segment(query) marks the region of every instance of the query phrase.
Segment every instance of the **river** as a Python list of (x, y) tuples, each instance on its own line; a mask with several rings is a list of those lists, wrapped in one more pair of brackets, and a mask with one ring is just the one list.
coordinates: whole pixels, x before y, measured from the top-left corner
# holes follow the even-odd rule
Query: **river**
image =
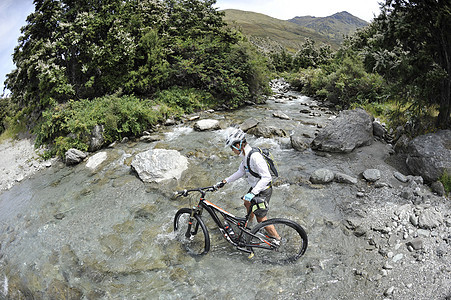
[[(308, 182), (309, 175), (316, 169), (327, 166), (333, 170), (356, 174), (372, 163), (365, 158), (365, 151), (344, 155), (319, 155), (308, 149), (301, 152), (291, 148), (289, 137), (261, 138), (249, 135), (248, 140), (252, 146), (263, 146), (271, 148), (277, 162), (280, 174), (272, 196), (269, 217), (282, 217), (294, 220), (304, 227), (309, 237), (309, 247), (305, 255), (293, 264), (278, 266), (264, 264), (235, 249), (227, 243), (207, 219), (212, 240), (212, 247), (208, 255), (196, 259), (187, 255), (173, 237), (173, 217), (178, 208), (190, 206), (186, 198), (171, 198), (172, 191), (214, 184), (234, 172), (241, 160), (223, 146), (226, 127), (254, 118), (283, 129), (289, 134), (296, 129), (304, 128), (307, 140), (332, 116), (311, 99), (292, 92), (284, 101), (268, 100), (266, 104), (247, 107), (233, 112), (204, 112), (200, 117), (220, 120), (223, 129), (201, 132), (193, 130), (190, 122), (161, 128), (158, 133), (165, 137), (161, 141), (150, 143), (131, 142), (104, 149), (108, 158), (94, 171), (87, 168), (85, 162), (72, 167), (56, 164), (0, 194), (0, 295), (10, 299), (272, 299), (374, 299), (383, 292), (377, 283), (371, 283), (381, 267), (372, 263), (380, 258), (376, 251), (368, 251), (368, 241), (352, 234), (342, 225), (346, 211), (359, 212), (359, 202), (355, 195), (361, 189), (361, 185), (332, 184), (328, 186), (313, 185)], [(175, 149), (188, 158), (189, 166), (180, 180), (171, 180), (157, 184), (143, 183), (131, 170), (130, 163), (135, 155), (151, 148)], [(225, 186), (222, 190), (211, 194), (210, 201), (237, 215), (245, 215), (240, 197), (248, 190), (243, 180)], [(291, 119), (285, 120), (273, 117), (274, 110), (285, 113)], [(306, 115), (299, 110), (307, 104), (315, 114)], [(362, 270), (369, 274), (365, 279), (355, 275)], [(392, 168), (384, 165), (383, 170)]]

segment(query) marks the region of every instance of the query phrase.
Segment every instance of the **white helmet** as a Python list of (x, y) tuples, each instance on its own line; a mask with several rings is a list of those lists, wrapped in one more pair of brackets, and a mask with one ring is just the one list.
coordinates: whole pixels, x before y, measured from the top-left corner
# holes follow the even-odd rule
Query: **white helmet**
[(240, 128), (235, 128), (229, 133), (226, 139), (225, 146), (225, 147), (229, 147), (237, 143), (244, 142), (246, 141), (245, 134)]

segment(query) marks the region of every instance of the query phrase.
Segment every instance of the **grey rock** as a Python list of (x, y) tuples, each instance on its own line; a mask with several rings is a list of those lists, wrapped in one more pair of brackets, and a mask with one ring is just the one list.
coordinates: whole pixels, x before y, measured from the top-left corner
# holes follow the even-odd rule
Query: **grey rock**
[(372, 117), (367, 112), (362, 109), (356, 109), (354, 110), (342, 111), (337, 118), (336, 118), (324, 128), (319, 133), (313, 141), (311, 145), (313, 149), (328, 152), (336, 152), (349, 153), (358, 147), (371, 144), (373, 140), (373, 132)]
[(68, 165), (72, 165), (80, 163), (83, 159), (85, 159), (87, 155), (84, 152), (74, 148), (72, 148), (65, 152), (65, 163)]
[(194, 125), (194, 129), (198, 131), (204, 131), (211, 130), (215, 130), (220, 128), (218, 120), (210, 119), (203, 119), (205, 120), (200, 120), (195, 123)]
[(284, 113), (282, 112), (274, 112), (273, 115), (274, 117), (286, 120), (290, 120), (290, 117)]
[(395, 171), (393, 174), (395, 178), (401, 182), (406, 183), (408, 180), (408, 178), (399, 172)]
[(435, 211), (435, 209), (431, 208), (430, 208), (423, 210), (420, 214), (418, 220), (418, 224), (420, 228), (427, 229), (432, 229), (436, 227), (440, 226), (441, 223), (443, 223), (443, 217), (440, 212)]
[(394, 150), (398, 153), (404, 153), (407, 151), (408, 145), (410, 141), (409, 137), (407, 135), (403, 135), (397, 139), (396, 144), (395, 142)]
[(277, 128), (275, 126), (263, 124), (264, 123), (260, 123), (255, 127), (252, 128), (247, 132), (254, 135), (258, 137), (270, 138), (279, 137), (287, 137), (288, 135), (283, 129)]
[(334, 181), (340, 183), (353, 184), (357, 184), (358, 180), (358, 179), (349, 175), (348, 175), (342, 173), (336, 172), (334, 175)]
[(332, 182), (334, 178), (334, 173), (331, 171), (327, 169), (321, 168), (323, 169), (319, 169), (313, 172), (310, 177), (310, 181), (315, 184), (320, 184)]
[(89, 146), (88, 151), (93, 152), (97, 151), (97, 150), (101, 149), (105, 141), (103, 135), (104, 130), (104, 126), (102, 125), (96, 125), (93, 129), (91, 133), (90, 142)]
[(295, 131), (290, 137), (291, 146), (296, 150), (298, 151), (302, 151), (308, 148), (309, 148), (309, 143), (306, 142), (306, 139), (304, 135), (298, 131)]
[(416, 226), (414, 227), (418, 226), (418, 218), (415, 214), (411, 214), (409, 218), (410, 223), (414, 226)]
[(373, 135), (376, 136), (380, 138), (384, 138), (387, 132), (387, 131), (383, 125), (379, 122), (377, 121), (373, 121)]
[(92, 156), (87, 160), (86, 167), (92, 170), (94, 170), (103, 162), (107, 159), (107, 153), (105, 152), (99, 152)]
[(240, 126), (241, 129), (245, 132), (246, 132), (250, 129), (257, 126), (260, 123), (254, 118), (248, 118), (250, 119), (246, 119)]
[(426, 182), (432, 182), (437, 181), (440, 176), (445, 172), (451, 173), (451, 130), (443, 130), (433, 133), (420, 136), (412, 140), (408, 145), (406, 163), (408, 168), (413, 174), (422, 176)]
[(176, 150), (154, 149), (137, 154), (130, 166), (135, 170), (141, 180), (145, 182), (160, 182), (169, 179), (179, 179), (184, 171), (188, 168), (188, 162), (187, 158), (183, 156)]
[(421, 238), (417, 238), (407, 243), (407, 246), (411, 246), (413, 250), (421, 250), (423, 247), (423, 240)]
[(445, 194), (445, 189), (443, 185), (440, 181), (436, 181), (431, 184), (431, 191), (435, 193), (440, 196), (444, 196)]
[(143, 142), (149, 143), (161, 140), (162, 138), (161, 136), (155, 135), (145, 135), (141, 137), (140, 136), (140, 141)]
[(400, 194), (401, 197), (407, 200), (412, 200), (414, 197), (414, 193), (412, 189), (407, 187), (408, 188), (403, 189)]
[(363, 174), (362, 173), (364, 179), (369, 182), (375, 182), (381, 178), (381, 174), (379, 170), (377, 169), (368, 169), (364, 171)]

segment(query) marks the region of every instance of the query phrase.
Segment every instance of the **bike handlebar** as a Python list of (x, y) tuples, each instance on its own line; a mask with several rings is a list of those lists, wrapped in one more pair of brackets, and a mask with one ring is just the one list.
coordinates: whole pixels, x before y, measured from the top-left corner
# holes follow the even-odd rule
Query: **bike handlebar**
[(175, 196), (184, 196), (184, 197), (188, 196), (190, 192), (198, 192), (202, 194), (203, 195), (205, 195), (206, 192), (212, 192), (218, 190), (221, 186), (220, 187), (217, 183), (216, 185), (205, 187), (190, 189), (185, 189), (182, 191), (173, 192)]

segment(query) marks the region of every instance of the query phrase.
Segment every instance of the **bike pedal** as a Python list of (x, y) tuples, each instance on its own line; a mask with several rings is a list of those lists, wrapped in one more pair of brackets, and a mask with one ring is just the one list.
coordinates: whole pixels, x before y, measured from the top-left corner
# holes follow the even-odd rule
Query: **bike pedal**
[(251, 252), (248, 257), (248, 259), (252, 259), (254, 257), (254, 253), (252, 252)]

